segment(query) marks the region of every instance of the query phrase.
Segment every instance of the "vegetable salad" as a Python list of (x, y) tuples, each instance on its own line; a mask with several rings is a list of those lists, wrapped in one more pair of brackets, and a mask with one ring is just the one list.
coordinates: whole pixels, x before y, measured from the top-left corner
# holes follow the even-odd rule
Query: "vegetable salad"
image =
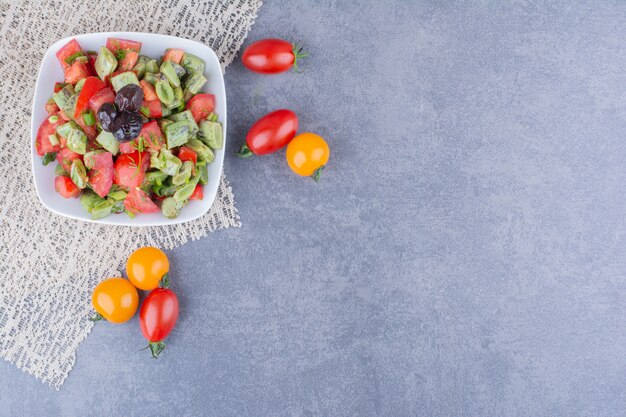
[(78, 198), (94, 220), (124, 212), (133, 217), (138, 214), (160, 212), (167, 218), (176, 218), (188, 201), (203, 198), (203, 186), (208, 182), (207, 165), (214, 161), (214, 151), (223, 147), (222, 127), (214, 110), (215, 96), (199, 92), (206, 82), (203, 60), (180, 49), (166, 49), (162, 57), (155, 59), (141, 54), (141, 42), (110, 38), (99, 51), (83, 51), (77, 40), (72, 40), (55, 54), (64, 72), (64, 81), (55, 84), (54, 93), (45, 106), (49, 116), (39, 127), (36, 140), (36, 150), (44, 165), (56, 161), (54, 185), (57, 192), (65, 198)]

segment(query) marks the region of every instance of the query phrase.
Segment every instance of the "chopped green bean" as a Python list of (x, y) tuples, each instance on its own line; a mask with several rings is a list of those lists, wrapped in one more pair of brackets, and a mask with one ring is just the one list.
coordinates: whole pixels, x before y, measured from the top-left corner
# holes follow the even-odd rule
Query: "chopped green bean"
[(97, 57), (94, 65), (96, 72), (100, 79), (104, 80), (106, 76), (107, 76), (113, 73), (117, 67), (118, 63), (116, 58), (110, 50), (105, 47), (101, 47), (99, 53)]
[(185, 91), (190, 93), (197, 94), (201, 89), (207, 81), (203, 74), (198, 72), (193, 72), (186, 78), (185, 83)]
[(180, 203), (186, 202), (193, 193), (197, 184), (199, 179), (197, 178), (187, 183), (181, 187), (175, 192), (173, 196), (174, 200)]
[(120, 147), (119, 141), (116, 140), (112, 133), (102, 130), (96, 138), (96, 141), (105, 149), (109, 152), (116, 156), (119, 151), (119, 145)]
[(177, 201), (172, 197), (168, 197), (163, 200), (161, 205), (161, 209), (164, 216), (169, 219), (174, 219), (179, 215), (182, 208), (182, 204)]
[(172, 184), (180, 186), (186, 183), (191, 177), (194, 164), (190, 161), (185, 161), (177, 174), (172, 177)]
[(223, 138), (222, 127), (220, 123), (206, 120), (200, 122), (199, 138), (205, 143), (213, 149), (221, 149), (223, 145)]
[(170, 150), (175, 147), (183, 145), (189, 140), (190, 136), (190, 126), (187, 120), (182, 120), (177, 122), (172, 123), (165, 126), (165, 131), (164, 131), (167, 141), (167, 146)]
[(87, 186), (88, 179), (86, 169), (84, 163), (79, 159), (75, 159), (72, 163), (70, 173), (70, 178), (78, 188), (83, 189)]
[(171, 104), (174, 100), (174, 92), (172, 88), (167, 80), (157, 80), (155, 87), (157, 95), (160, 101), (166, 105)]
[(93, 126), (95, 124), (96, 120), (94, 114), (90, 111), (88, 112), (83, 114), (83, 119), (85, 123), (85, 125), (89, 126)]
[(60, 142), (56, 134), (53, 133), (49, 135), (48, 138), (52, 146), (56, 146), (56, 145), (60, 144)]
[(83, 78), (76, 83), (74, 88), (77, 93), (81, 91), (82, 91), (82, 89), (86, 80), (86, 78)]
[(161, 74), (165, 76), (172, 87), (180, 87), (181, 85), (180, 80), (177, 74), (173, 64), (171, 61), (166, 61), (161, 64), (160, 69)]
[(137, 76), (134, 72), (130, 71), (126, 71), (119, 74), (115, 76), (110, 78), (110, 82), (116, 93), (122, 88), (127, 85), (131, 84), (140, 85)]
[(198, 57), (189, 53), (185, 53), (181, 61), (181, 64), (187, 71), (189, 73), (193, 72), (204, 73), (205, 65), (204, 61)]

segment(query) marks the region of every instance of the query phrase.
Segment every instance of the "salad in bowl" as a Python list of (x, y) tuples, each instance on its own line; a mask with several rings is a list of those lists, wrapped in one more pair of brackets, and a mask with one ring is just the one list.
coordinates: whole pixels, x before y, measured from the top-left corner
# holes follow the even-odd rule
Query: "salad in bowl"
[(166, 219), (177, 219), (191, 201), (204, 199), (204, 186), (209, 183), (209, 170), (224, 145), (224, 132), (216, 110), (216, 95), (202, 91), (208, 80), (205, 74), (205, 60), (182, 48), (165, 48), (158, 57), (143, 52), (141, 41), (109, 36), (97, 50), (88, 50), (76, 39), (71, 39), (56, 51), (55, 56), (64, 78), (55, 83), (45, 104), (46, 117), (37, 127), (34, 148), (42, 166), (54, 166), (54, 177), (49, 186), (65, 199), (76, 199), (92, 221), (117, 215), (128, 216), (158, 215)]

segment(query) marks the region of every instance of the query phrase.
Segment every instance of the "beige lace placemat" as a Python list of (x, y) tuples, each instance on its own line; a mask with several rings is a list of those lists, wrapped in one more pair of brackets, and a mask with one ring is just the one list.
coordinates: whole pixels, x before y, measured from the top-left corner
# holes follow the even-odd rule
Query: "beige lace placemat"
[(150, 1), (143, 0), (129, 1), (102, 0), (98, 1), (0, 0), (0, 344), (0, 355), (20, 368), (58, 389), (73, 366), (77, 347), (93, 327), (87, 319), (90, 309), (90, 293), (99, 280), (121, 269), (123, 260), (135, 247), (152, 245), (167, 249), (204, 236), (212, 230), (240, 225), (231, 188), (223, 177), (214, 205), (207, 215), (190, 223), (160, 228), (133, 228), (95, 225), (60, 217), (46, 210), (37, 199), (30, 170), (30, 111), (37, 72), (43, 55), (50, 44), (59, 39), (74, 34), (111, 31), (136, 31), (168, 34), (196, 40), (207, 44), (215, 50), (224, 67), (232, 61), (252, 25), (261, 4), (261, 0), (186, 1), (182, 0)]

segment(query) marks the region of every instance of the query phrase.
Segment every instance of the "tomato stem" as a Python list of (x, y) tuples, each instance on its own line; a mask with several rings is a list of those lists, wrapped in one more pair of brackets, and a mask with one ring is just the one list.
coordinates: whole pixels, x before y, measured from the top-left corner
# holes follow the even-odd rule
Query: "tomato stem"
[(89, 318), (90, 321), (95, 322), (99, 321), (104, 320), (104, 318), (100, 313), (96, 312), (94, 316)]
[(165, 349), (165, 343), (161, 341), (157, 342), (149, 342), (148, 346), (141, 350), (144, 350), (150, 347), (152, 358), (154, 359), (158, 359), (159, 354)]
[(293, 44), (292, 45), (292, 50), (294, 57), (293, 67), (295, 71), (295, 72), (300, 73), (304, 72), (300, 70), (298, 66), (298, 59), (304, 58), (309, 56), (308, 52), (303, 51), (304, 46), (303, 45), (301, 46), (295, 43)]
[(165, 273), (159, 283), (159, 288), (169, 288), (169, 283), (170, 285), (169, 278), (169, 273)]
[(325, 167), (325, 165), (323, 165), (315, 170), (314, 172), (311, 176), (311, 178), (317, 182), (319, 182), (321, 174)]
[(236, 155), (242, 158), (248, 158), (254, 155), (252, 151), (249, 148), (246, 143), (243, 143), (238, 151), (235, 152), (235, 156)]

